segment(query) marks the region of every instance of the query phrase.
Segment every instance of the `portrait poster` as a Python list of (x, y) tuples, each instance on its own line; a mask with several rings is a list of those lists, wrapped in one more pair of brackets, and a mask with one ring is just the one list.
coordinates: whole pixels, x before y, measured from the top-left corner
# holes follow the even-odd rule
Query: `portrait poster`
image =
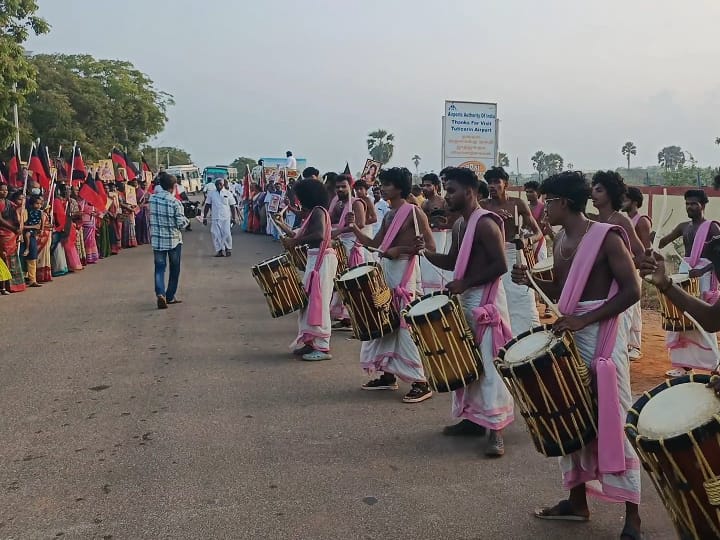
[(108, 159), (98, 160), (97, 168), (100, 178), (103, 182), (108, 183), (114, 182), (115, 176), (112, 160)]
[(366, 182), (371, 186), (376, 183), (377, 177), (381, 167), (381, 163), (377, 161), (371, 159), (367, 159), (361, 175), (360, 179)]

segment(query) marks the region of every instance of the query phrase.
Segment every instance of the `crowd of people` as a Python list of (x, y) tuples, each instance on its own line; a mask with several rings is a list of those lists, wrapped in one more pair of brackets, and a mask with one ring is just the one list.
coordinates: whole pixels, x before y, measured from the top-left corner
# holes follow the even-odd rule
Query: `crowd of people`
[[(0, 183), (0, 294), (5, 295), (24, 291), (28, 288), (37, 288), (61, 276), (82, 271), (86, 266), (96, 264), (101, 260), (119, 254), (122, 250), (149, 243), (148, 185), (139, 177), (128, 181), (103, 184), (106, 201), (105, 207), (99, 208), (81, 194), (80, 182), (62, 180), (52, 184), (52, 189), (43, 190), (40, 183), (34, 180), (29, 172), (23, 169), (20, 174), (27, 179), (12, 189), (7, 183)], [(85, 183), (95, 185), (101, 180), (91, 171)]]
[[(499, 350), (513, 338), (537, 328), (551, 306), (560, 313), (553, 324), (553, 332), (571, 332), (582, 358), (600, 386), (614, 388), (613, 392), (599, 394), (600, 423), (616, 427), (602, 430), (596, 442), (560, 459), (564, 486), (570, 493), (569, 498), (535, 513), (538, 519), (585, 521), (589, 518), (587, 494), (626, 504), (626, 517), (621, 539), (640, 539), (640, 461), (621, 428), (632, 403), (629, 363), (641, 359), (642, 320), (639, 271), (649, 275), (662, 291), (679, 298), (707, 321), (709, 308), (719, 295), (715, 273), (720, 243), (720, 227), (703, 216), (708, 197), (700, 188), (685, 192), (688, 220), (658, 241), (661, 246), (682, 237), (685, 248), (682, 269), (701, 282), (701, 299), (693, 299), (664, 275), (660, 256), (651, 254), (652, 221), (640, 212), (644, 199), (639, 189), (627, 186), (617, 172), (600, 170), (589, 181), (582, 172), (570, 171), (524, 185), (527, 201), (508, 194), (508, 174), (500, 167), (492, 167), (481, 180), (469, 169), (449, 167), (437, 175), (424, 175), (421, 186), (412, 186), (412, 175), (405, 167), (381, 170), (377, 185), (369, 186), (347, 174), (328, 173), (321, 178), (318, 169), (305, 169), (303, 179), (287, 187), (251, 185), (252, 194), (245, 208), (244, 231), (274, 234), (289, 252), (307, 246), (307, 261), (302, 278), (309, 304), (299, 312), (298, 333), (291, 346), (294, 354), (306, 361), (330, 360), (332, 332), (351, 329), (354, 321), (333, 287), (340, 258), (346, 258), (351, 269), (365, 262), (377, 262), (399, 310), (426, 293), (443, 289), (457, 296), (482, 355), (483, 373), (480, 379), (452, 392), (452, 414), (459, 422), (443, 429), (445, 436), (488, 436), (484, 452), (493, 458), (504, 455), (503, 429), (514, 420), (514, 399), (492, 363)], [(404, 324), (387, 334), (360, 343), (360, 368), (372, 377), (361, 387), (366, 390), (397, 390), (399, 380), (411, 385), (402, 402), (419, 403), (433, 397), (418, 349)], [(667, 376), (685, 375), (688, 370), (715, 371), (720, 360), (714, 326), (668, 333), (668, 350), (674, 369)], [(545, 299), (540, 308), (528, 276), (528, 265), (552, 256), (552, 280), (536, 278), (532, 283)], [(282, 204), (273, 211), (263, 205), (267, 193), (282, 195)], [(598, 365), (611, 362), (613, 377), (606, 380), (608, 370), (596, 371)], [(591, 200), (597, 213), (585, 212)]]

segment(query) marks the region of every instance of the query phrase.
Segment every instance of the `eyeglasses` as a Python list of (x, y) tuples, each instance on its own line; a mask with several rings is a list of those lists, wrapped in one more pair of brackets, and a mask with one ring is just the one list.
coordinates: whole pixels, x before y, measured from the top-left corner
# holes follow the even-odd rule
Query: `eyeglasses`
[(563, 198), (561, 197), (556, 197), (554, 198), (545, 199), (544, 201), (546, 205), (547, 204), (553, 201), (559, 200)]

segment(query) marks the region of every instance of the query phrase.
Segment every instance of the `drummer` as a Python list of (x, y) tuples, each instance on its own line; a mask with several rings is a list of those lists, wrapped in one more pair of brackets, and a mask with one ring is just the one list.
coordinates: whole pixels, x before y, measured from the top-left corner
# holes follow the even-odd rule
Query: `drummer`
[[(677, 307), (694, 318), (706, 332), (720, 332), (720, 302), (709, 303), (688, 293), (672, 281), (666, 273), (665, 260), (661, 254), (647, 250), (644, 258), (640, 266), (640, 275), (646, 277)], [(715, 236), (707, 242), (703, 254), (712, 262), (716, 278), (720, 278), (720, 236)], [(717, 366), (714, 371), (718, 371)]]
[[(353, 220), (354, 216), (349, 216), (349, 220), (358, 239), (363, 245), (381, 249), (381, 265), (387, 285), (391, 288), (396, 305), (401, 309), (415, 298), (419, 285), (417, 247), (417, 236), (422, 236), (427, 249), (434, 251), (435, 245), (427, 219), (422, 211), (406, 201), (412, 185), (412, 175), (408, 169), (395, 167), (387, 170), (382, 170), (379, 175), (383, 197), (389, 204), (391, 209), (385, 217), (378, 233), (372, 238), (363, 233)], [(377, 339), (362, 342), (360, 354), (361, 366), (367, 373), (382, 373), (379, 377), (364, 384), (362, 388), (366, 390), (398, 390), (397, 378), (410, 383), (412, 388), (403, 398), (404, 403), (418, 403), (430, 398), (432, 394), (423, 370), (418, 351), (407, 328), (402, 327)]]
[[(718, 299), (718, 280), (713, 272), (714, 266), (709, 257), (707, 240), (720, 235), (720, 227), (718, 222), (706, 220), (704, 213), (708, 198), (702, 189), (689, 189), (684, 194), (686, 211), (690, 220), (679, 224), (667, 235), (659, 241), (660, 249), (677, 239), (682, 237), (684, 248), (684, 257), (679, 269), (679, 273), (688, 273), (688, 277), (699, 279), (701, 299), (712, 304)], [(669, 370), (665, 375), (673, 377), (681, 376), (693, 369), (708, 371), (714, 369), (720, 357), (716, 334), (700, 328), (683, 332), (667, 332), (666, 340), (673, 369)]]
[[(622, 313), (640, 298), (640, 289), (625, 233), (621, 227), (589, 221), (583, 213), (590, 195), (590, 186), (582, 173), (569, 171), (546, 178), (539, 189), (545, 197), (546, 213), (550, 225), (563, 227), (554, 244), (554, 281), (538, 283), (551, 299), (559, 298), (559, 309), (562, 315), (554, 325), (556, 332), (571, 331), (581, 357), (588, 363), (592, 373), (600, 373), (592, 386), (609, 390), (597, 394), (600, 432), (597, 439), (580, 450), (560, 459), (564, 487), (570, 491), (569, 498), (535, 513), (537, 518), (549, 520), (586, 521), (590, 518), (586, 497), (588, 493), (606, 500), (625, 503), (626, 515), (621, 539), (640, 539), (641, 522), (639, 512), (641, 472), (637, 455), (623, 433), (623, 421), (632, 403), (629, 375), (626, 328), (620, 323)], [(513, 278), (517, 284), (527, 284), (527, 269), (514, 267)], [(614, 399), (612, 390), (615, 386), (618, 390)]]
[(300, 311), (298, 322), (298, 335), (291, 345), (294, 354), (306, 361), (319, 361), (331, 359), (330, 349), (331, 323), (329, 307), (333, 289), (333, 282), (337, 268), (337, 257), (331, 246), (331, 229), (329, 215), (327, 211), (328, 199), (327, 192), (323, 184), (314, 180), (304, 179), (295, 184), (295, 193), (304, 212), (308, 213), (300, 229), (293, 231), (283, 222), (281, 216), (276, 216), (276, 223), (288, 235), (280, 239), (287, 250), (304, 244), (308, 244), (308, 256), (303, 281), (309, 300), (308, 306)]
[[(516, 234), (520, 234), (520, 228), (524, 228), (530, 231), (532, 236), (526, 240), (532, 243), (538, 242), (542, 236), (539, 226), (531, 214), (527, 203), (519, 198), (508, 196), (507, 189), (509, 174), (501, 167), (493, 167), (485, 173), (484, 178), (488, 183), (490, 198), (481, 203), (484, 208), (497, 214), (504, 220), (505, 244), (505, 250), (508, 267), (516, 263), (516, 250), (521, 248), (515, 245)], [(516, 336), (529, 330), (539, 324), (539, 317), (533, 292), (529, 287), (514, 285), (509, 271), (503, 277), (503, 283), (510, 312), (510, 319), (512, 334)], [(514, 217), (517, 210), (521, 223), (515, 223)]]
[[(452, 225), (458, 216), (449, 214), (445, 199), (441, 195), (441, 180), (435, 173), (427, 173), (422, 178), (422, 192), (425, 199), (421, 207), (429, 221), (436, 247), (437, 253), (447, 253), (450, 247), (452, 230)], [(452, 280), (452, 273), (435, 269), (427, 259), (421, 257), (420, 266), (423, 294), (443, 289), (447, 283)]]
[(497, 457), (504, 455), (502, 430), (514, 420), (513, 399), (492, 362), (499, 350), (511, 337), (508, 310), (501, 277), (508, 271), (504, 251), (503, 221), (499, 216), (481, 208), (476, 200), (479, 182), (475, 172), (466, 168), (454, 168), (446, 173), (446, 195), (447, 209), (462, 215), (453, 228), (452, 243), (447, 254), (426, 251), (425, 255), (431, 263), (445, 270), (454, 270), (454, 280), (446, 285), (449, 292), (460, 295), (462, 306), (478, 343), (483, 361), (483, 374), (480, 379), (452, 393), (452, 416), (461, 419), (459, 423), (445, 428), (443, 434), (449, 436), (482, 436), (488, 428), (490, 435), (485, 451), (486, 456)]
[[(367, 233), (366, 224), (366, 204), (363, 199), (352, 197), (352, 180), (349, 175), (341, 174), (336, 177), (335, 184), (335, 196), (330, 204), (329, 210), (332, 226), (332, 238), (340, 240), (346, 253), (349, 267), (353, 267), (365, 262), (365, 251), (358, 244), (352, 228), (348, 223), (347, 218), (348, 214), (353, 214), (356, 225)], [(331, 315), (334, 321), (332, 328), (340, 330), (352, 328), (349, 314), (338, 294), (334, 293), (331, 305)]]

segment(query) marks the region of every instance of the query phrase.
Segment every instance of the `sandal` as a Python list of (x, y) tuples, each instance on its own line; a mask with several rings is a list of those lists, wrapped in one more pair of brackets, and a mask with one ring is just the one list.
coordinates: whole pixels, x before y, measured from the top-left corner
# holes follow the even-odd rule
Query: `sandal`
[(635, 528), (631, 524), (626, 523), (620, 535), (621, 540), (626, 536), (632, 540), (642, 540), (644, 536), (641, 531)]
[(548, 520), (564, 521), (583, 522), (589, 521), (589, 516), (575, 514), (569, 500), (562, 500), (556, 506), (540, 509), (535, 511), (534, 516), (539, 519)]

